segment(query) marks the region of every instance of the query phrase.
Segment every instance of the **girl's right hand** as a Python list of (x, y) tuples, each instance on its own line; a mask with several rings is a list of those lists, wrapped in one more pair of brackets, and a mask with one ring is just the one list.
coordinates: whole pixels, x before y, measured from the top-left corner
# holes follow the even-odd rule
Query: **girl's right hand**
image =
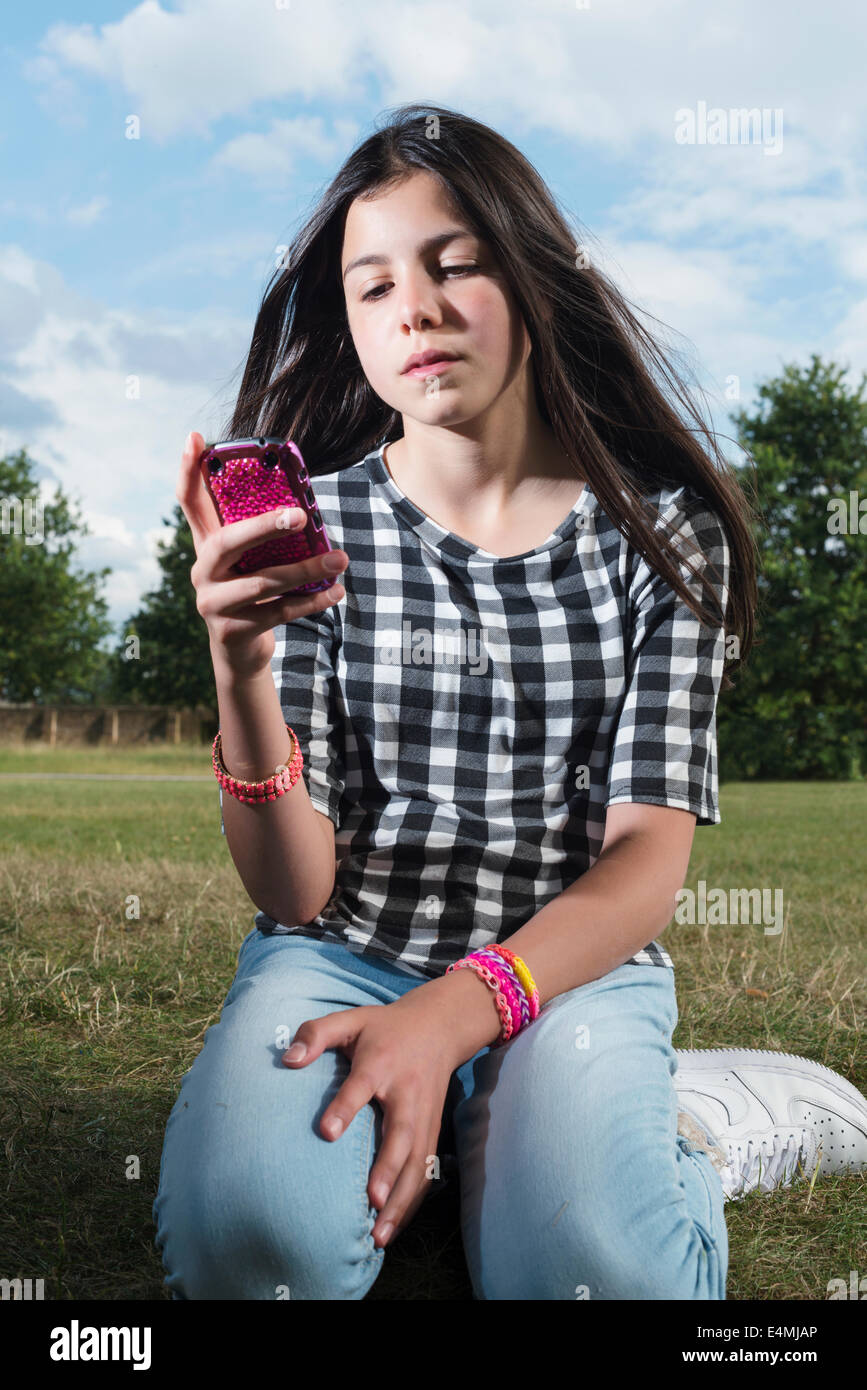
[(338, 581), (325, 591), (291, 595), (285, 591), (308, 581), (334, 576), (323, 562), (337, 557), (342, 571), (348, 564), (348, 556), (343, 550), (286, 565), (270, 567), (240, 578), (230, 567), (249, 548), (287, 530), (286, 515), (304, 525), (302, 508), (283, 508), (222, 526), (205, 482), (199, 461), (206, 445), (201, 433), (191, 432), (184, 448), (176, 495), (191, 528), (197, 558), (190, 572), (198, 610), (207, 625), (215, 668), (247, 679), (269, 667), (275, 649), (274, 626), (323, 610), (343, 597), (346, 589)]

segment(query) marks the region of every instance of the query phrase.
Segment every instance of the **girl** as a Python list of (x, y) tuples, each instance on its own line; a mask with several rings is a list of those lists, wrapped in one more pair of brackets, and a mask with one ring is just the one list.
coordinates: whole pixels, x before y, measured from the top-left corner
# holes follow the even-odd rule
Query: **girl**
[[(729, 634), (748, 652), (757, 590), (750, 514), (739, 485), (670, 369), (621, 296), (581, 252), (545, 184), (515, 148), (490, 129), (453, 111), (407, 106), (348, 158), (265, 292), (228, 438), (276, 434), (297, 442), (309, 466), (333, 555), (238, 578), (230, 565), (301, 512), (271, 513), (220, 527), (199, 470), (203, 436), (189, 436), (177, 489), (197, 547), (192, 579), (209, 633), (220, 713), (219, 767), (246, 783), (269, 778), (270, 802), (220, 796), (233, 863), (260, 912), (240, 951), (236, 979), (169, 1116), (154, 1216), (174, 1298), (362, 1299), (378, 1275), (387, 1243), (412, 1218), (451, 1154), (459, 1167), (463, 1239), (476, 1298), (724, 1299), (728, 1249), (722, 1201), (753, 1182), (756, 1152), (771, 1186), (816, 1157), (814, 1130), (786, 1109), (790, 1091), (832, 1084), (808, 1063), (770, 1068), (761, 1054), (686, 1054), (681, 1074), (670, 1042), (677, 1019), (672, 963), (659, 941), (687, 872), (694, 826), (718, 823), (715, 711)], [(773, 1124), (742, 1107), (741, 1130), (721, 1132), (719, 1086), (753, 1100), (762, 1085)], [(703, 436), (702, 443), (668, 402), (646, 362), (655, 365)], [(342, 570), (342, 579), (314, 596), (286, 594), (289, 587)]]

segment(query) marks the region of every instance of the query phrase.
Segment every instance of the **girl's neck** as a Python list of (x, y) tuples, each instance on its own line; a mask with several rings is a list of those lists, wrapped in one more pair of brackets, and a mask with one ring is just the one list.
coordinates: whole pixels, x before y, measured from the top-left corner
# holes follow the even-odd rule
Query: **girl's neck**
[(387, 446), (383, 459), (396, 485), (413, 500), (422, 494), (444, 510), (460, 514), (480, 509), (492, 515), (505, 514), (535, 500), (560, 496), (571, 489), (577, 494), (584, 481), (565, 456), (551, 430), (538, 416), (536, 424), (501, 432), (501, 438), (491, 438), (491, 431), (468, 432), (436, 427), (418, 427), (416, 422), (404, 420), (405, 435)]
[(512, 486), (516, 470), (505, 478), (491, 466), (486, 454), (480, 467), (473, 473), (476, 456), (473, 451), (437, 450), (433, 459), (420, 461), (410, 451), (405, 437), (385, 446), (383, 460), (395, 484), (423, 513), (452, 534), (489, 553), (505, 558), (537, 548), (560, 526), (582, 494), (584, 482), (559, 453), (544, 454), (541, 461), (533, 456), (525, 460), (519, 484)]

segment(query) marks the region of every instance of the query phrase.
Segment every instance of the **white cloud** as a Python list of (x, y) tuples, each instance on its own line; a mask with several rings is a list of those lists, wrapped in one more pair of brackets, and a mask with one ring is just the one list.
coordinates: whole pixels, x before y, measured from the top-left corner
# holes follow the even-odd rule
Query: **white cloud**
[(213, 122), (227, 115), (241, 115), (260, 102), (292, 95), (304, 99), (361, 96), (360, 79), (348, 82), (357, 53), (358, 30), (365, 12), (359, 9), (345, 16), (335, 4), (319, 4), (311, 11), (305, 7), (245, 6), (234, 0), (190, 0), (183, 12), (166, 12), (156, 0), (146, 0), (118, 20), (96, 28), (91, 25), (52, 24), (41, 42), (42, 55), (63, 70), (121, 86), (128, 98), (130, 113), (141, 117), (142, 137), (161, 144), (174, 135), (206, 134)]
[(244, 133), (227, 142), (211, 161), (211, 168), (219, 171), (224, 169), (243, 174), (266, 188), (288, 178), (294, 171), (299, 158), (308, 157), (327, 163), (342, 159), (348, 152), (359, 128), (355, 122), (335, 121), (334, 133), (327, 132), (322, 116), (300, 116), (292, 119), (274, 119), (267, 131)]
[(66, 214), (67, 221), (73, 225), (86, 227), (91, 225), (99, 219), (110, 203), (110, 199), (102, 195), (96, 195), (87, 202), (69, 209)]
[[(0, 310), (14, 298), (19, 339), (8, 347), (2, 381), (31, 404), (33, 427), (5, 428), (2, 443), (8, 453), (24, 447), (37, 465), (48, 469), (94, 530), (81, 544), (81, 563), (90, 569), (111, 563), (117, 570), (106, 589), (112, 621), (121, 621), (158, 576), (153, 539), (162, 529), (153, 520), (172, 516), (181, 455), (187, 432), (197, 428), (208, 438), (216, 434), (232, 403), (231, 377), (248, 344), (250, 325), (209, 312), (176, 316), (113, 311), (72, 292), (54, 268), (29, 257), (17, 246), (0, 246)], [(140, 398), (127, 399), (128, 380), (138, 378)], [(215, 396), (214, 381), (222, 383), (221, 400)], [(50, 495), (54, 486), (39, 488)]]
[(83, 104), (83, 84), (70, 75), (67, 62), (44, 53), (25, 61), (22, 67), (22, 73), (33, 85), (37, 100), (45, 113), (67, 128), (83, 129), (86, 125), (86, 116)]
[(442, 0), (432, 9), (389, 0), (366, 6), (330, 0), (310, 5), (243, 5), (234, 0), (188, 0), (182, 11), (167, 11), (155, 0), (145, 0), (118, 20), (101, 26), (57, 24), (50, 27), (40, 45), (46, 81), (77, 73), (121, 85), (143, 123), (143, 135), (161, 142), (176, 134), (204, 133), (222, 116), (241, 115), (268, 100), (296, 98), (314, 105), (367, 99), (369, 82), (376, 82), (386, 102), (432, 99), (484, 111), (495, 121), (507, 115), (521, 128), (554, 130), (576, 141), (620, 150), (650, 137), (670, 139), (675, 109), (701, 100), (725, 107), (783, 107), (787, 128), (805, 132), (813, 142), (854, 141), (864, 125), (865, 93), (862, 75), (866, 15), (861, 7), (830, 3), (822, 13), (834, 20), (811, 26), (806, 49), (803, 24), (794, 23), (787, 0), (770, 0), (758, 8), (743, 0), (733, 0), (724, 14), (699, 12), (689, 0), (627, 0), (580, 9), (557, 0), (537, 0), (532, 7), (505, 7), (497, 0)]
[[(620, 235), (737, 242), (753, 235), (772, 259), (780, 233), (863, 279), (863, 228), (867, 203), (859, 175), (860, 149), (867, 126), (867, 92), (862, 75), (867, 10), (831, 4), (835, 23), (813, 28), (808, 50), (784, 0), (771, 0), (757, 10), (741, 0), (718, 12), (700, 13), (686, 0), (627, 0), (581, 9), (553, 0), (505, 9), (498, 0), (442, 0), (433, 11), (388, 0), (364, 7), (331, 0), (312, 5), (242, 6), (234, 0), (188, 0), (181, 12), (165, 11), (156, 0), (145, 0), (117, 21), (102, 26), (62, 24), (47, 29), (31, 72), (35, 80), (96, 79), (121, 86), (147, 141), (210, 135), (223, 118), (248, 116), (270, 101), (286, 102), (297, 115), (272, 118), (264, 130), (250, 129), (226, 140), (209, 161), (208, 176), (242, 175), (263, 190), (294, 175), (300, 156), (334, 167), (360, 133), (358, 124), (339, 115), (350, 102), (374, 112), (406, 100), (430, 100), (473, 113), (496, 126), (566, 138), (573, 150), (579, 191), (581, 158), (588, 148), (623, 161), (638, 159), (634, 196), (612, 214)], [(677, 145), (674, 113), (702, 101), (709, 107), (783, 110), (783, 154), (769, 159), (759, 146)]]

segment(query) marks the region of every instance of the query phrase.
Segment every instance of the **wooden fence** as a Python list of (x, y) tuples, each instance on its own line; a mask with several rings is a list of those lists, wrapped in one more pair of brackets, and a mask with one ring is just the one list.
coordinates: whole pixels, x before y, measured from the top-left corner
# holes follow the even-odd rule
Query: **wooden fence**
[(107, 706), (69, 705), (4, 704), (0, 701), (0, 744), (39, 744), (47, 747), (74, 746), (123, 746), (188, 742), (196, 745), (213, 740), (218, 726), (213, 713), (205, 708), (181, 709), (169, 706), (117, 705)]

